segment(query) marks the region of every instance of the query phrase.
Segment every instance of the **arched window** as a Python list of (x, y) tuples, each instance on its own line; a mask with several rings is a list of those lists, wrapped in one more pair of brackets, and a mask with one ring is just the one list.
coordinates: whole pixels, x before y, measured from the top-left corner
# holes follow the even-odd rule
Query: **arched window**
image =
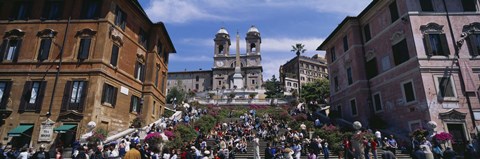
[(10, 61), (15, 62), (17, 61), (22, 42), (22, 40), (25, 34), (26, 33), (19, 29), (13, 29), (5, 34), (0, 50), (0, 62), (3, 61)]
[(251, 43), (250, 46), (250, 52), (256, 52), (256, 44), (255, 43)]

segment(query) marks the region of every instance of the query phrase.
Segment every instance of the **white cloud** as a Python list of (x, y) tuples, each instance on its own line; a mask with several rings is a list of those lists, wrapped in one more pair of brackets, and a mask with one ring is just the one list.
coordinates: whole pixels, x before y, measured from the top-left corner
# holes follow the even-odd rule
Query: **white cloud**
[[(172, 23), (184, 23), (198, 20), (229, 21), (247, 20), (246, 16), (241, 14), (248, 14), (259, 9), (266, 10), (279, 10), (308, 9), (316, 11), (320, 13), (333, 13), (357, 16), (372, 0), (304, 0), (300, 2), (291, 0), (265, 0), (261, 1), (255, 0), (179, 0), (149, 0), (150, 2), (145, 10), (149, 17), (154, 21), (160, 21)], [(242, 17), (241, 19), (233, 17)]]
[(271, 79), (272, 75), (276, 75), (275, 76), (278, 80), (279, 76), (279, 67), (284, 64), (293, 57), (285, 57), (279, 58), (262, 56), (263, 76), (263, 80), (265, 81), (269, 79)]
[(175, 54), (170, 54), (169, 60), (170, 59), (171, 61), (180, 62), (213, 62), (213, 58), (208, 56), (203, 55), (199, 56), (182, 56)]
[(300, 43), (304, 44), (307, 51), (308, 52), (315, 52), (316, 48), (323, 42), (323, 39), (317, 38), (300, 38), (296, 39), (292, 38), (264, 38), (266, 39), (262, 39), (262, 47), (261, 45), (262, 52), (266, 52), (285, 53), (289, 53), (292, 48), (291, 46)]
[(146, 7), (146, 12), (153, 21), (160, 21), (176, 23), (183, 23), (194, 20), (203, 19), (225, 20), (229, 18), (216, 15), (208, 12), (203, 8), (200, 7), (200, 3), (191, 3), (190, 1), (182, 0), (150, 0), (149, 6)]

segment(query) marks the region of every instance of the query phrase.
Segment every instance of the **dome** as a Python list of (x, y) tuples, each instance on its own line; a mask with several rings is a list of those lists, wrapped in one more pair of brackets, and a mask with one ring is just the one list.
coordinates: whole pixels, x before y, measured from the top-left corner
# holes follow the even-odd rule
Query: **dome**
[(219, 30), (218, 30), (217, 34), (223, 33), (224, 34), (229, 34), (227, 30), (223, 27)]
[(256, 32), (259, 33), (259, 30), (253, 25), (249, 28), (248, 33), (252, 32)]

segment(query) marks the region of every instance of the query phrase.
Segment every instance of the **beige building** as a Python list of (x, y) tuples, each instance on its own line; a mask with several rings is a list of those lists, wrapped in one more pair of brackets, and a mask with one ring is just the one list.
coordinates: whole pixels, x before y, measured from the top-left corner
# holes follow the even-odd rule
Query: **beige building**
[(151, 22), (137, 0), (87, 0), (65, 1), (37, 0), (13, 1), (0, 1), (0, 33), (3, 38), (0, 51), (0, 112), (1, 118), (0, 137), (3, 144), (9, 142), (16, 147), (21, 147), (26, 144), (35, 147), (40, 144), (69, 146), (73, 140), (86, 132), (87, 123), (93, 121), (100, 128), (114, 134), (129, 127), (132, 120), (138, 116), (148, 123), (158, 120), (165, 107), (166, 76), (168, 69), (168, 54), (176, 52), (164, 24)]
[[(295, 83), (298, 83), (298, 79), (297, 74), (300, 70), (300, 82), (302, 86), (305, 83), (312, 82), (316, 79), (324, 78), (328, 78), (328, 72), (326, 60), (322, 57), (317, 54), (311, 57), (300, 56), (300, 60), (296, 57), (295, 57), (284, 64), (280, 66), (279, 73), (281, 82), (284, 86), (286, 88), (285, 92), (292, 92), (294, 88), (294, 90), (299, 90)], [(298, 60), (300, 63), (300, 69), (298, 69)]]

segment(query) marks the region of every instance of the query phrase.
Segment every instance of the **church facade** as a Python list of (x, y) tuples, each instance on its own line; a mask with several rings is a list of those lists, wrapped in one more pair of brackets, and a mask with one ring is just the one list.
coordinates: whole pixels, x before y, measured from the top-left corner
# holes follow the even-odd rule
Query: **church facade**
[(234, 89), (258, 89), (262, 87), (263, 81), (263, 68), (261, 64), (261, 38), (259, 30), (255, 26), (251, 26), (247, 32), (245, 39), (246, 43), (246, 52), (240, 54), (240, 37), (238, 33), (235, 38), (235, 52), (231, 52), (230, 49), (232, 43), (230, 35), (226, 29), (222, 27), (216, 34), (214, 40), (214, 51), (213, 57), (214, 61), (212, 70), (192, 71), (168, 72), (167, 91), (176, 86), (186, 91), (194, 91), (201, 92), (211, 90)]

